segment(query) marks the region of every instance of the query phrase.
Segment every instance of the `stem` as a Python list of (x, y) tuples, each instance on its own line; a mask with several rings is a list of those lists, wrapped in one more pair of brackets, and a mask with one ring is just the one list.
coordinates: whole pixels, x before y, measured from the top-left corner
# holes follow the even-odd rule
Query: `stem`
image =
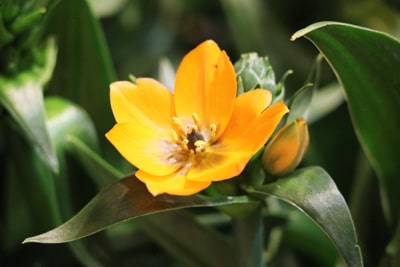
[(264, 235), (262, 215), (262, 208), (260, 204), (252, 213), (247, 216), (243, 218), (235, 218), (233, 221), (234, 241), (235, 241), (236, 254), (237, 260), (236, 259), (237, 266), (244, 267), (259, 267), (263, 266)]

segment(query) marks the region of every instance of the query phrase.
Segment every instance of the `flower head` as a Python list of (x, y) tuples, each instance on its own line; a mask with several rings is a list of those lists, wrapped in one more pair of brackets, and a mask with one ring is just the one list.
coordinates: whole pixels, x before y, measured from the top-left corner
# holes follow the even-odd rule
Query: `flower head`
[(138, 168), (135, 176), (145, 183), (149, 191), (154, 195), (165, 193), (176, 195), (189, 195), (194, 194), (206, 188), (214, 181), (219, 181), (231, 178), (240, 174), (250, 159), (266, 142), (288, 109), (281, 101), (270, 106), (271, 93), (263, 89), (256, 89), (236, 96), (237, 85), (234, 68), (225, 51), (221, 51), (215, 42), (209, 40), (202, 43), (184, 57), (177, 71), (175, 85), (173, 94), (165, 87), (154, 79), (146, 78), (137, 78), (136, 84), (125, 81), (113, 82), (110, 87), (111, 106), (117, 123), (105, 136), (129, 162)]

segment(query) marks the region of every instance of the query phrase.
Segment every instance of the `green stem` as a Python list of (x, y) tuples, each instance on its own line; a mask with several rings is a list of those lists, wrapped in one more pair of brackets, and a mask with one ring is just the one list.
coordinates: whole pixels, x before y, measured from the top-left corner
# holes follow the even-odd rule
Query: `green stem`
[(260, 204), (252, 213), (247, 216), (243, 218), (234, 218), (233, 223), (234, 238), (236, 249), (236, 253), (237, 261), (236, 259), (237, 266), (244, 267), (259, 267), (263, 266), (264, 235), (263, 223), (262, 216), (262, 208)]

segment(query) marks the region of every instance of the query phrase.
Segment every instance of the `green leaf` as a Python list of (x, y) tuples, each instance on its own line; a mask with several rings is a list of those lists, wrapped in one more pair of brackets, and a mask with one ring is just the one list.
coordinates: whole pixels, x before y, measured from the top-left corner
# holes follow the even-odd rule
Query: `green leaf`
[(293, 40), (303, 36), (310, 40), (321, 52), (331, 66), (345, 91), (351, 116), (356, 133), (362, 146), (379, 177), (385, 211), (388, 222), (392, 225), (396, 225), (396, 221), (399, 217), (400, 207), (400, 198), (398, 192), (400, 185), (400, 165), (398, 161), (398, 154), (400, 150), (400, 140), (399, 136), (400, 128), (400, 74), (400, 42), (387, 34), (347, 24), (331, 22), (321, 22), (309, 26), (295, 33), (292, 38)]
[(50, 79), (55, 62), (56, 49), (53, 41), (49, 40), (44, 48), (37, 53), (37, 57), (40, 58), (41, 63), (34, 63), (30, 68), (14, 77), (0, 76), (0, 100), (1, 104), (8, 112), (15, 122), (20, 128), (25, 137), (33, 146), (39, 148), (41, 158), (55, 171), (59, 169), (56, 154), (48, 133), (45, 120), (46, 120), (43, 96), (43, 85)]
[(98, 149), (98, 141), (94, 125), (86, 111), (79, 106), (72, 102), (63, 98), (55, 96), (45, 97), (45, 103), (47, 122), (47, 126), (51, 135), (51, 137), (59, 153), (64, 153), (63, 149), (68, 149), (68, 137), (73, 136), (86, 143), (86, 145), (92, 148)]
[[(56, 196), (55, 200), (48, 202), (56, 205), (55, 211), (59, 216), (59, 220), (50, 227), (45, 228), (46, 230), (59, 225), (68, 218), (74, 215), (78, 209), (82, 207), (94, 193), (94, 187), (93, 183), (83, 169), (81, 159), (77, 155), (75, 151), (75, 143), (84, 143), (86, 149), (93, 153), (98, 150), (97, 137), (93, 123), (86, 112), (82, 108), (68, 100), (58, 97), (53, 96), (45, 98), (45, 105), (47, 116), (47, 126), (52, 141), (56, 148), (60, 171), (56, 174), (51, 174), (46, 177), (49, 183), (54, 183), (51, 188)], [(117, 257), (108, 237), (103, 233), (79, 241), (68, 244), (77, 259), (85, 266), (109, 266), (114, 264), (119, 265)], [(41, 211), (45, 214), (50, 212), (42, 205)], [(44, 232), (43, 228), (34, 232)], [(110, 174), (106, 172), (102, 172), (104, 176)], [(45, 219), (49, 216), (41, 216)], [(35, 216), (39, 213), (35, 211)], [(108, 248), (103, 250), (98, 248)], [(22, 176), (26, 178), (31, 176)], [(71, 143), (71, 139), (75, 141)], [(32, 231), (29, 235), (33, 235)]]
[(161, 245), (168, 252), (181, 262), (183, 266), (208, 266), (212, 267), (225, 266), (235, 266), (235, 260), (233, 247), (229, 240), (204, 223), (199, 223), (198, 219), (188, 212), (181, 211), (163, 212), (143, 217), (138, 220), (149, 235)]
[(400, 261), (400, 223), (399, 223), (396, 228), (395, 232), (392, 238), (392, 239), (385, 249), (385, 254), (380, 264), (381, 267), (393, 267), (397, 266)]
[[(49, 85), (49, 91), (54, 94), (67, 98), (74, 101), (88, 111), (96, 126), (98, 134), (102, 136), (114, 123), (109, 101), (109, 84), (116, 79), (111, 60), (101, 28), (98, 22), (91, 12), (87, 2), (82, 0), (69, 0), (67, 1), (61, 1), (55, 6), (50, 14), (46, 25), (48, 34), (55, 37), (59, 48), (58, 52), (57, 65), (54, 71), (53, 79)], [(106, 144), (105, 138), (101, 138), (100, 141)]]
[(313, 99), (314, 88), (312, 84), (307, 84), (304, 86), (295, 93), (290, 100), (288, 106), (290, 111), (286, 120), (286, 124), (287, 124), (294, 121), (299, 118), (303, 118), (307, 120), (311, 107), (312, 97)]
[(252, 194), (264, 196), (271, 195), (283, 200), (296, 207), (307, 215), (316, 222), (332, 241), (345, 260), (348, 266), (363, 266), (361, 252), (358, 245), (356, 233), (350, 213), (344, 198), (341, 194), (330, 176), (321, 167), (308, 167), (299, 170), (284, 178), (280, 179), (273, 183), (254, 188), (249, 188), (247, 191)]
[(95, 197), (78, 213), (68, 221), (62, 225), (48, 232), (32, 237), (28, 238), (23, 242), (57, 243), (73, 241), (92, 234), (107, 228), (117, 223), (141, 216), (159, 212), (179, 209), (191, 207), (209, 207), (237, 203), (245, 203), (248, 201), (247, 197), (232, 197), (210, 198), (200, 197), (196, 195), (183, 197), (167, 195), (162, 195), (154, 197), (150, 194), (144, 184), (140, 182), (137, 178), (132, 175), (121, 180), (102, 191)]
[[(142, 217), (138, 221), (148, 234), (152, 238), (176, 259), (185, 266), (218, 266), (227, 265), (231, 266), (234, 262), (232, 257), (233, 251), (232, 246), (216, 232), (206, 225), (201, 223), (186, 212), (181, 211), (175, 212), (163, 212)], [(96, 182), (101, 185), (110, 184), (110, 181), (114, 181), (123, 175), (107, 163), (94, 151), (89, 148), (86, 144), (74, 136), (67, 136), (69, 150), (72, 155), (78, 157), (80, 162)], [(240, 204), (224, 206), (225, 208), (234, 206), (238, 209), (237, 205), (244, 205), (248, 206), (248, 202)], [(194, 238), (197, 242), (192, 242)], [(186, 238), (191, 235), (190, 239)]]
[(103, 187), (113, 183), (121, 177), (123, 177), (123, 173), (113, 167), (100, 156), (97, 152), (92, 149), (83, 141), (76, 136), (72, 135), (67, 135), (65, 140), (68, 144), (67, 143), (69, 153), (75, 158), (79, 159), (79, 162), (91, 177), (94, 182), (100, 187)]
[(309, 115), (307, 119), (307, 123), (311, 124), (315, 122), (332, 112), (336, 109), (345, 101), (343, 93), (340, 86), (336, 81), (323, 87), (315, 91), (312, 99), (311, 106), (311, 110)]
[[(98, 149), (97, 137), (93, 123), (86, 112), (80, 107), (68, 100), (58, 97), (45, 97), (45, 104), (47, 119), (46, 125), (53, 143), (56, 149), (59, 163), (59, 172), (55, 175), (54, 180), (59, 204), (58, 208), (63, 220), (69, 218), (76, 213), (77, 206), (81, 207), (87, 202), (88, 196), (93, 196), (93, 191), (88, 191), (93, 185), (84, 173), (79, 163), (76, 159), (72, 160), (74, 157), (69, 154), (70, 144), (67, 137), (73, 136), (77, 138), (93, 149)], [(82, 194), (79, 198), (74, 195), (74, 191), (78, 191)]]
[(297, 91), (290, 99), (288, 105), (290, 111), (286, 119), (286, 124), (287, 124), (299, 118), (304, 118), (308, 123), (309, 114), (311, 110), (311, 106), (315, 92), (318, 87), (320, 76), (320, 64), (322, 60), (322, 56), (318, 55), (315, 61), (314, 60), (314, 65), (304, 86)]

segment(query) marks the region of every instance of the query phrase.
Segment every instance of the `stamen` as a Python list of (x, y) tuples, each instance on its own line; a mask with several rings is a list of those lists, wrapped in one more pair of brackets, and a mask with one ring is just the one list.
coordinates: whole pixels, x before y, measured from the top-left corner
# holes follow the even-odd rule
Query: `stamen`
[(172, 117), (173, 122), (178, 129), (179, 130), (180, 138), (182, 139), (186, 138), (186, 134), (185, 127), (183, 124), (182, 120), (180, 118), (176, 117)]
[(170, 134), (171, 132), (172, 139), (174, 142), (178, 142), (179, 141), (178, 136), (175, 130), (171, 129)]
[(193, 123), (184, 124), (182, 120), (177, 117), (171, 117), (175, 128), (171, 132), (171, 137), (174, 142), (181, 147), (182, 153), (189, 156), (188, 161), (190, 162), (196, 157), (196, 153), (201, 153), (205, 152), (211, 144), (216, 135), (217, 129), (217, 124), (210, 124), (209, 129), (205, 134), (201, 130), (202, 127), (198, 113), (192, 113), (192, 117)]
[(185, 150), (189, 150), (189, 145), (188, 147), (189, 141), (187, 138), (184, 138), (181, 143), (181, 145)]
[(215, 124), (211, 124), (210, 127), (210, 139), (214, 139), (216, 135), (217, 129), (217, 125)]
[(184, 127), (183, 123), (181, 119), (177, 117), (172, 117), (173, 123), (182, 131), (184, 131)]
[(200, 119), (198, 114), (196, 113), (192, 113), (192, 117), (195, 125), (197, 126), (197, 130), (201, 128)]

